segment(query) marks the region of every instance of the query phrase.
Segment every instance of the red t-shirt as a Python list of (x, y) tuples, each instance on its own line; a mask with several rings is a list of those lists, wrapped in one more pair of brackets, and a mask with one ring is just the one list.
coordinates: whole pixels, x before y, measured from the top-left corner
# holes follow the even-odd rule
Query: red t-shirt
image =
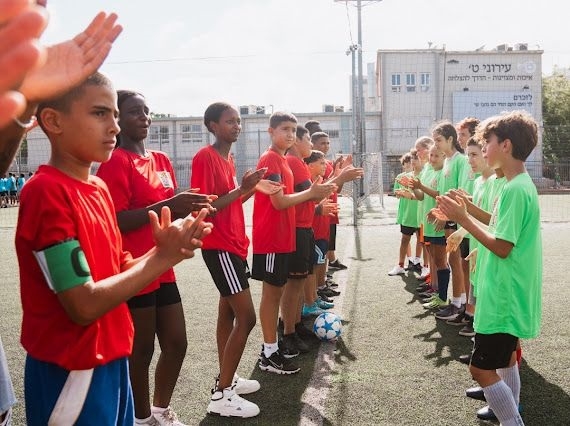
[[(223, 158), (218, 151), (210, 145), (199, 150), (192, 160), (191, 187), (200, 189), (200, 193), (222, 196), (239, 186), (237, 182), (234, 162), (231, 156), (227, 159)], [(248, 253), (249, 241), (245, 232), (245, 223), (241, 196), (223, 209), (218, 211), (213, 217), (209, 216), (206, 220), (214, 224), (211, 234), (203, 240), (203, 249), (213, 249), (226, 251), (236, 254), (245, 260)]]
[(111, 199), (104, 183), (96, 177), (91, 176), (88, 183), (76, 180), (50, 166), (41, 166), (22, 190), (16, 236), (16, 247), (20, 272), (20, 289), (23, 312), (21, 343), (29, 355), (38, 360), (53, 363), (68, 370), (90, 369), (131, 354), (134, 331), (127, 304), (122, 303), (87, 326), (78, 325), (69, 318), (57, 296), (48, 286), (34, 253), (69, 239), (78, 240), (89, 266), (92, 278), (96, 282), (119, 273), (123, 264), (132, 258), (128, 252), (122, 251), (121, 237)]
[[(295, 232), (295, 208), (291, 207), (286, 209), (278, 210), (273, 207), (270, 196), (257, 191), (254, 195), (253, 226), (252, 233), (253, 254), (280, 253), (290, 253), (296, 250)], [(293, 194), (293, 175), (285, 157), (269, 149), (260, 157), (257, 167), (259, 169), (264, 167), (268, 168), (264, 178), (283, 183), (284, 194)]]
[[(163, 152), (147, 150), (148, 156), (142, 156), (123, 149), (119, 147), (114, 151), (110, 160), (101, 164), (97, 172), (97, 176), (104, 180), (108, 187), (116, 210), (118, 212), (143, 208), (174, 196), (177, 187), (175, 175), (170, 160)], [(122, 234), (124, 249), (131, 252), (134, 257), (139, 257), (155, 246), (150, 223), (139, 228)], [(160, 283), (174, 282), (176, 280), (173, 269), (170, 269), (140, 292), (139, 295), (151, 292), (159, 288)]]
[(314, 213), (312, 225), (315, 240), (329, 240), (330, 234), (330, 215), (325, 215), (319, 214), (315, 211)]
[[(294, 192), (301, 192), (311, 187), (311, 178), (309, 169), (305, 162), (301, 159), (293, 155), (286, 155), (287, 162), (293, 174), (294, 182)], [(310, 200), (296, 205), (295, 208), (296, 228), (311, 228), (315, 209), (315, 204), (313, 200)]]
[[(325, 173), (323, 179), (325, 181), (329, 179), (332, 175), (334, 170), (333, 163), (332, 161), (328, 160), (326, 160), (326, 168)], [(337, 212), (333, 215), (327, 216), (329, 219), (330, 224), (339, 224), (339, 217)], [(338, 194), (337, 192), (333, 192), (329, 197), (333, 202), (337, 203), (338, 201)]]

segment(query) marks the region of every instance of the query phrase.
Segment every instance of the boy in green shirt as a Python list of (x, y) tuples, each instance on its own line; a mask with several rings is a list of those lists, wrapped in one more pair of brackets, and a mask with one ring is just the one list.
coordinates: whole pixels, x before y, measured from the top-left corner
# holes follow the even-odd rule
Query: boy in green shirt
[(524, 425), (518, 410), (520, 390), (520, 378), (516, 362), (516, 349), (519, 338), (534, 338), (539, 334), (541, 318), (542, 250), (540, 227), (540, 213), (536, 188), (526, 170), (524, 163), (537, 144), (537, 124), (527, 112), (515, 111), (488, 119), (478, 127), (477, 136), (484, 141), (484, 155), (489, 166), (503, 171), (507, 182), (493, 209), (488, 231), (483, 230), (467, 213), (463, 201), (444, 196), (437, 197), (439, 208), (449, 219), (458, 222), (481, 243), (477, 260), (480, 273), (477, 289), (477, 308), (474, 327), (476, 332), (470, 368), (473, 378), (482, 386), (487, 402), (503, 426)]

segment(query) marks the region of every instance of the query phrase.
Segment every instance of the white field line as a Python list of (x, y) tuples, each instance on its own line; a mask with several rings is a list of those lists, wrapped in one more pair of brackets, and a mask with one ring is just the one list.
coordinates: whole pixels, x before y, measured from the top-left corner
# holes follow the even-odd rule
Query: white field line
[[(303, 405), (300, 418), (299, 425), (304, 426), (322, 426), (325, 417), (324, 408), (331, 385), (332, 372), (334, 368), (334, 351), (337, 344), (331, 343), (321, 343), (312, 376), (304, 393), (301, 398)], [(340, 271), (334, 273), (341, 294), (334, 299), (335, 308), (331, 311), (342, 317), (342, 312), (344, 297), (346, 293), (346, 286), (353, 254), (354, 246), (354, 227), (346, 226), (350, 230), (344, 252), (340, 258), (349, 269)]]

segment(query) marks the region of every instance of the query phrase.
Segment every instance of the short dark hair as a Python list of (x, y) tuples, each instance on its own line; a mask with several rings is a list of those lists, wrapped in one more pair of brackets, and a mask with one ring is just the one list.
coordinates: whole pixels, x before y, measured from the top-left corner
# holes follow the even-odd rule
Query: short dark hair
[(310, 155), (304, 159), (304, 160), (306, 164), (310, 164), (315, 162), (321, 159), (325, 158), (325, 156), (323, 152), (316, 150), (312, 150)]
[(402, 166), (403, 165), (407, 163), (411, 162), (412, 157), (410, 153), (409, 152), (402, 155), (399, 160)]
[(269, 126), (274, 129), (284, 122), (292, 122), (297, 123), (298, 121), (296, 117), (291, 113), (280, 111), (278, 111), (273, 113), (270, 117), (270, 121)]
[(538, 127), (536, 122), (532, 116), (525, 111), (514, 111), (505, 113), (490, 118), (484, 121), (477, 129), (476, 136), (486, 141), (492, 134), (496, 135), (500, 142), (509, 139), (513, 146), (512, 155), (516, 160), (525, 161), (536, 146), (538, 141)]
[(480, 120), (474, 117), (466, 117), (457, 124), (457, 128), (460, 129), (467, 128), (471, 136), (475, 135), (476, 127), (480, 124)]
[(313, 133), (318, 132), (322, 132), (322, 130), (320, 126), (320, 122), (315, 120), (308, 120), (304, 125), (308, 130), (311, 136), (312, 136)]
[[(121, 107), (124, 103), (124, 102), (133, 97), (138, 96), (143, 97), (141, 98), (146, 99), (144, 95), (138, 92), (131, 90), (117, 90), (117, 105), (120, 114)], [(116, 136), (116, 144), (115, 148), (121, 147), (121, 133), (119, 132)]]
[(234, 108), (233, 106), (225, 102), (216, 102), (208, 106), (204, 114), (204, 124), (210, 133), (214, 133), (210, 127), (210, 122), (217, 122), (220, 120), (221, 116), (225, 110)]
[(478, 138), (473, 136), (468, 139), (466, 146), (476, 146), (480, 148), (481, 148), (481, 144)]
[(319, 131), (311, 134), (311, 142), (315, 143), (318, 139), (325, 137), (329, 137), (330, 136), (326, 133), (321, 131)]
[(96, 72), (88, 77), (82, 82), (73, 88), (55, 98), (39, 103), (36, 114), (40, 127), (45, 131), (41, 118), (41, 113), (45, 108), (49, 108), (66, 113), (68, 113), (72, 103), (83, 95), (86, 87), (90, 86), (107, 87), (114, 90), (111, 80), (103, 74), (99, 72)]
[(302, 139), (305, 134), (309, 133), (308, 129), (307, 129), (303, 126), (298, 124), (297, 126), (296, 133), (296, 138), (301, 139)]

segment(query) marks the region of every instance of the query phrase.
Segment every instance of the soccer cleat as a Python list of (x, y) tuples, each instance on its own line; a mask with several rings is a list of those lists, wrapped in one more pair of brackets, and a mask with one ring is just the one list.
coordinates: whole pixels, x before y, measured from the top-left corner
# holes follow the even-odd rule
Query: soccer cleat
[(319, 308), (327, 310), (328, 309), (334, 308), (334, 304), (326, 301), (324, 300), (319, 296), (316, 301), (317, 305)]
[(476, 334), (474, 329), (473, 328), (473, 323), (471, 320), (471, 322), (465, 325), (458, 333), (459, 335), (467, 337), (474, 337), (475, 335)]
[(313, 316), (317, 316), (325, 312), (323, 309), (319, 308), (316, 302), (312, 303), (314, 304), (308, 305), (303, 305), (302, 312), (302, 317)]
[(257, 416), (260, 412), (259, 407), (255, 404), (240, 397), (233, 387), (220, 390), (216, 390), (213, 394), (207, 408), (207, 412), (210, 414), (217, 415), (224, 417), (236, 417), (247, 418)]
[(318, 290), (317, 292), (318, 298), (324, 301), (329, 303), (333, 303), (333, 299), (330, 298), (326, 296), (322, 291), (320, 294)]
[(333, 289), (329, 286), (325, 285), (325, 286), (321, 288), (317, 288), (317, 293), (319, 293), (323, 294), (328, 297), (335, 297), (341, 294), (341, 292)]
[(296, 341), (294, 337), (294, 333), (291, 334), (283, 335), (283, 337), (279, 343), (279, 349), (282, 355), (286, 358), (292, 358), (297, 356), (301, 353), (297, 345)]
[(390, 276), (393, 276), (405, 274), (406, 271), (402, 266), (398, 265), (388, 272), (389, 277)]
[(420, 278), (426, 278), (430, 273), (430, 268), (423, 266), (421, 269), (420, 274)]
[(463, 326), (469, 323), (470, 319), (469, 318), (470, 316), (463, 311), (455, 318), (450, 320), (445, 321), (447, 324), (455, 326)]
[(429, 302), (427, 302), (421, 305), (426, 309), (436, 309), (443, 308), (449, 305), (447, 301), (443, 301), (439, 296), (440, 295), (436, 295), (434, 299)]
[(452, 320), (456, 318), (460, 315), (462, 309), (452, 304), (449, 304), (449, 305), (435, 314), (435, 318), (442, 320)]
[(280, 374), (287, 375), (296, 373), (300, 371), (300, 368), (289, 359), (285, 358), (278, 350), (272, 354), (269, 358), (265, 356), (263, 351), (260, 356), (259, 367), (262, 371), (266, 371), (271, 372), (276, 374)]
[(478, 400), (482, 401), (486, 401), (486, 398), (484, 394), (483, 390), (480, 386), (476, 386), (471, 388), (466, 389), (465, 393), (467, 397)]
[(347, 266), (343, 264), (337, 259), (334, 261), (329, 263), (328, 265), (329, 269), (336, 270), (343, 270), (347, 269)]
[(155, 408), (157, 407), (152, 407), (151, 410), (152, 415), (156, 421), (156, 423), (148, 423), (152, 425), (163, 426), (185, 426), (183, 423), (179, 421), (177, 416), (170, 406), (163, 410)]
[(253, 393), (260, 389), (260, 384), (257, 380), (247, 379), (241, 377), (234, 373), (234, 379), (232, 385), (236, 394), (241, 395)]
[(325, 281), (325, 286), (330, 287), (338, 287), (338, 283), (337, 283), (331, 279), (333, 278), (327, 278)]

